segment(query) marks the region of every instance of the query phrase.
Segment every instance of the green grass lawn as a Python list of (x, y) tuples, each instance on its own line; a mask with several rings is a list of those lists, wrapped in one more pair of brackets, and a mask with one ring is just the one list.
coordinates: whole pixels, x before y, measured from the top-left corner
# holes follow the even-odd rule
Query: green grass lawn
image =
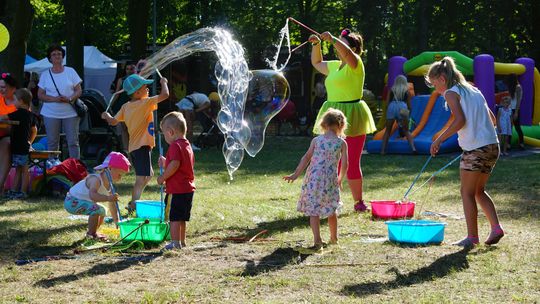
[[(254, 158), (247, 157), (230, 182), (220, 149), (213, 148), (196, 153), (196, 191), (191, 220), (188, 225), (188, 247), (177, 252), (158, 254), (159, 248), (149, 248), (142, 253), (116, 254), (86, 253), (72, 256), (73, 250), (83, 242), (86, 221), (69, 219), (62, 200), (48, 197), (0, 203), (0, 302), (59, 303), (174, 303), (178, 302), (219, 303), (348, 303), (352, 302), (429, 303), (540, 303), (540, 154), (500, 159), (487, 188), (494, 200), (507, 235), (496, 247), (479, 246), (467, 252), (449, 244), (467, 234), (459, 192), (459, 172), (457, 163), (447, 169), (411, 197), (416, 203), (416, 217), (446, 221), (445, 241), (440, 245), (414, 247), (398, 245), (382, 240), (387, 235), (385, 221), (372, 220), (369, 214), (352, 213), (353, 202), (348, 188), (343, 193), (344, 209), (338, 220), (340, 244), (326, 249), (322, 255), (301, 255), (293, 248), (311, 245), (312, 237), (307, 218), (295, 211), (301, 180), (289, 185), (280, 178), (292, 172), (310, 143), (308, 138), (269, 137), (263, 150)], [(428, 156), (363, 155), (365, 200), (401, 199)], [(16, 266), (14, 260), (47, 256), (66, 255), (71, 258)], [(436, 156), (427, 168), (424, 179), (451, 160), (456, 154)], [(239, 243), (223, 240), (229, 237), (252, 236), (266, 229), (265, 242)], [(134, 178), (131, 173), (118, 186), (124, 206), (129, 199)], [(143, 195), (144, 199), (160, 200), (159, 188), (154, 180)], [(489, 234), (489, 224), (481, 213), (479, 220), (481, 241)], [(444, 218), (422, 215), (425, 210), (445, 214)], [(323, 220), (323, 239), (329, 239), (328, 227)]]

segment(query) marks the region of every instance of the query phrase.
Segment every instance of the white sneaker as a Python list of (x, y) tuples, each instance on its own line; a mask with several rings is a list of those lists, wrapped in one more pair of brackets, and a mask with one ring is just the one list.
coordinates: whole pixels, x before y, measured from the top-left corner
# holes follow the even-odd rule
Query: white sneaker
[(191, 144), (192, 150), (195, 151), (199, 151), (202, 149), (193, 144)]

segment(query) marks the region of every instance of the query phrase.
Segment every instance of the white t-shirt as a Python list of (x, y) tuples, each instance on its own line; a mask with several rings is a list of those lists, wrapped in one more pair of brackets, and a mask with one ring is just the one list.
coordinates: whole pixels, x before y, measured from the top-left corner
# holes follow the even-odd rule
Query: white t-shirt
[[(51, 71), (52, 75), (60, 93), (62, 96), (69, 97), (73, 95), (75, 86), (82, 82), (82, 80), (73, 68), (64, 66), (64, 71), (60, 73), (55, 73)], [(40, 114), (46, 117), (60, 119), (77, 117), (77, 115), (71, 104), (54, 102), (44, 102)], [(50, 70), (47, 70), (42, 73), (38, 84), (39, 88), (45, 90), (46, 95), (57, 97), (59, 95), (51, 78)]]
[[(209, 98), (204, 94), (195, 92), (185, 97), (176, 104), (176, 105), (179, 109), (180, 110), (194, 110), (194, 108), (198, 108), (202, 106), (202, 105), (206, 103), (210, 103), (210, 102)], [(187, 98), (189, 97), (192, 101), (191, 101)]]
[(498, 143), (497, 133), (491, 120), (487, 103), (484, 97), (480, 91), (473, 87), (471, 91), (459, 86), (454, 86), (444, 93), (445, 97), (449, 90), (456, 93), (460, 96), (460, 104), (465, 117), (465, 124), (458, 132), (458, 142), (461, 148), (465, 151), (469, 151), (491, 144)]

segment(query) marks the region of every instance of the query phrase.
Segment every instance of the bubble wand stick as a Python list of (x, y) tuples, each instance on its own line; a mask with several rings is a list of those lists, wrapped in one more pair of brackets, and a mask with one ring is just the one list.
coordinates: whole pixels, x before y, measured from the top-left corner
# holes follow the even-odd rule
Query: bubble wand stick
[[(164, 205), (164, 188), (163, 183), (160, 188), (160, 224), (164, 218), (164, 213), (163, 209)], [(160, 157), (163, 156), (163, 150), (161, 138), (161, 135), (158, 131), (158, 141), (159, 151)], [(163, 78), (161, 74), (158, 69), (159, 68), (155, 68), (155, 70), (160, 79)], [(164, 167), (160, 166), (160, 175), (164, 174), (163, 173), (163, 168)]]
[(321, 36), (319, 35), (321, 34), (307, 26), (302, 23), (291, 17), (288, 18), (288, 19), (294, 22), (303, 27), (309, 31), (310, 31), (318, 36)]

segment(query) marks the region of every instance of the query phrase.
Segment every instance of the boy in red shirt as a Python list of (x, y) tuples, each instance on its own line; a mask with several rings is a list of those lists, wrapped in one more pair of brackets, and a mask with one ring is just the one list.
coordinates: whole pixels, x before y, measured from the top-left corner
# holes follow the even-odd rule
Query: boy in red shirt
[(190, 216), (195, 188), (194, 179), (194, 156), (193, 151), (189, 142), (186, 138), (186, 121), (183, 115), (179, 112), (174, 111), (167, 114), (163, 119), (160, 126), (165, 139), (169, 146), (166, 157), (160, 156), (159, 163), (159, 167), (164, 167), (164, 171), (157, 179), (158, 185), (166, 184), (166, 196), (165, 201), (166, 205), (165, 214), (165, 219), (170, 221), (170, 226), (171, 242), (164, 247), (165, 250), (179, 249), (186, 246), (186, 222), (190, 220)]

